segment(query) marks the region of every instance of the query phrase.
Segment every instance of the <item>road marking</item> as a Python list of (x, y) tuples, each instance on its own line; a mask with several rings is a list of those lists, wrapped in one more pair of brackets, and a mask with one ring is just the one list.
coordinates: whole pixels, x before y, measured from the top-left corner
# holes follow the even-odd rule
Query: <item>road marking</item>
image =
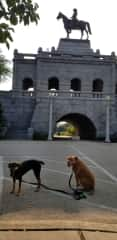
[[(117, 178), (110, 173), (105, 169), (98, 164), (90, 158), (87, 156), (85, 154), (74, 147), (73, 147), (78, 153), (79, 154), (84, 158), (88, 160), (91, 164), (95, 165), (96, 168), (98, 168), (105, 173), (108, 177), (115, 182), (117, 182)], [(92, 206), (102, 209), (110, 210), (112, 211), (117, 212), (117, 210), (111, 207), (103, 205), (104, 204), (98, 204), (91, 202), (87, 200), (83, 200), (82, 199), (83, 203), (90, 205), (88, 206)], [(69, 175), (70, 174), (62, 171), (61, 171), (48, 168), (44, 167), (46, 168), (43, 169), (51, 172), (54, 172), (65, 175)], [(52, 194), (60, 196), (66, 198), (67, 196), (67, 198), (72, 200), (71, 196), (65, 195), (64, 194), (52, 191), (50, 191)], [(63, 162), (58, 162), (58, 161), (46, 159), (46, 160), (44, 159), (40, 159), (43, 160), (50, 162), (58, 163), (62, 163)], [(6, 179), (5, 177), (1, 176), (0, 179), (1, 180), (5, 179), (9, 181), (12, 181), (12, 179), (7, 177)], [(3, 162), (1, 158), (0, 159), (1, 164)], [(103, 181), (102, 179), (101, 181)], [(110, 183), (112, 183), (111, 181)], [(109, 181), (108, 182), (109, 184)]]
[[(43, 169), (51, 172), (54, 172), (60, 174), (68, 176), (70, 176), (70, 173), (62, 172), (58, 170), (46, 168)], [(97, 181), (103, 182), (109, 184), (111, 184), (115, 185), (115, 182), (107, 180), (101, 179), (97, 177), (97, 179), (96, 177)]]
[(73, 146), (71, 147), (82, 157), (86, 160), (87, 160), (97, 167), (99, 169), (112, 180), (117, 183), (117, 177), (116, 177), (109, 172), (109, 171), (104, 168), (99, 164), (97, 163), (93, 160), (87, 156), (84, 154), (86, 153), (84, 153), (79, 150), (77, 150), (79, 149)]
[(98, 204), (91, 202), (90, 202), (87, 200), (86, 200), (88, 205), (90, 205), (101, 209), (110, 210), (116, 212), (117, 212), (117, 209), (115, 208), (110, 207), (102, 204)]
[[(45, 168), (44, 170), (46, 170), (52, 172), (58, 173), (66, 176), (70, 176), (70, 172), (69, 174), (64, 172), (58, 171), (53, 169), (49, 169)], [(97, 182), (102, 182), (106, 184), (110, 184), (115, 185), (115, 183), (111, 181), (107, 180), (101, 179), (97, 177), (96, 180), (97, 178)], [(7, 180), (10, 178), (8, 177), (2, 177), (4, 176), (0, 177), (0, 181), (6, 179)], [(12, 179), (11, 178), (11, 180), (12, 180)]]
[[(90, 201), (90, 203), (87, 199), (83, 200), (82, 198), (82, 202), (84, 205), (84, 203), (92, 207), (92, 206), (97, 208), (104, 209), (111, 211), (117, 212), (117, 209), (115, 208), (111, 208), (113, 207), (106, 206), (102, 204), (97, 204), (93, 202)], [(49, 192), (50, 192), (55, 195), (70, 199), (71, 200), (73, 200), (72, 196), (62, 194), (62, 193), (51, 191), (53, 190), (49, 190)], [(9, 177), (0, 177), (0, 180), (4, 180), (4, 179), (8, 181), (9, 181), (13, 180)], [(26, 185), (30, 185), (28, 183), (24, 183)], [(31, 186), (35, 188), (35, 186), (33, 185)], [(46, 191), (48, 190), (42, 189), (45, 191)], [(80, 202), (81, 204), (81, 201)]]
[(96, 181), (105, 183), (106, 184), (111, 184), (115, 186), (115, 182), (108, 180), (101, 179), (96, 177)]
[[(3, 158), (4, 157), (0, 156), (0, 177), (3, 177), (4, 173), (3, 175), (4, 172), (3, 165)], [(1, 180), (0, 183), (0, 203), (1, 201), (1, 195), (3, 191), (3, 180)], [(0, 204), (1, 206), (1, 202)]]

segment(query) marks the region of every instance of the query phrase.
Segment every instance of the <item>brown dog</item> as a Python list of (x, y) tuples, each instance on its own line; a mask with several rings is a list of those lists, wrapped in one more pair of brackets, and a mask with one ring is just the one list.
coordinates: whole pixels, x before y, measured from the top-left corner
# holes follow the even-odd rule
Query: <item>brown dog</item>
[(13, 162), (8, 164), (8, 168), (10, 169), (10, 176), (12, 177), (13, 181), (13, 186), (11, 192), (12, 193), (16, 192), (15, 191), (15, 188), (16, 180), (20, 181), (19, 182), (19, 186), (17, 194), (17, 196), (20, 194), (21, 190), (22, 176), (26, 173), (31, 170), (33, 170), (33, 172), (37, 180), (37, 187), (36, 191), (38, 191), (40, 187), (41, 182), (40, 175), (41, 169), (41, 165), (44, 165), (44, 162), (36, 160), (28, 160), (26, 161), (25, 161), (19, 164), (20, 163), (17, 163)]
[(85, 164), (85, 163), (78, 158), (79, 157), (72, 155), (74, 156), (69, 156), (67, 157), (67, 161), (68, 167), (72, 167), (72, 169), (75, 175), (76, 183), (77, 187), (80, 187), (87, 191), (94, 191), (95, 187), (95, 178), (93, 174), (90, 170)]

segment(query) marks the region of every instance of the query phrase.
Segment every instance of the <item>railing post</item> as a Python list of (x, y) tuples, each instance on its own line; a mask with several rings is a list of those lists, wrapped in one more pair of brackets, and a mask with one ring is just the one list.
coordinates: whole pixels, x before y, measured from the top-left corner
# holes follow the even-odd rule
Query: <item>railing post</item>
[(57, 89), (50, 89), (49, 94), (49, 125), (48, 136), (48, 140), (52, 140), (52, 136), (53, 126), (53, 97), (57, 96), (58, 94), (56, 90)]
[(50, 96), (49, 99), (50, 100), (49, 105), (49, 125), (48, 136), (48, 140), (52, 140), (52, 128), (53, 114), (53, 99), (52, 98), (54, 97)]
[(106, 143), (110, 143), (111, 142), (110, 137), (110, 103), (111, 99), (110, 96), (106, 96), (106, 128), (105, 141)]

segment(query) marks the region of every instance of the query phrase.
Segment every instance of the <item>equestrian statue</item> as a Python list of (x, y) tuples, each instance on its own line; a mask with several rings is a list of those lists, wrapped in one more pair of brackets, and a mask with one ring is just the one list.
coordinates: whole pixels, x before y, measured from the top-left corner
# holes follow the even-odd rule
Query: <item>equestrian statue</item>
[(83, 20), (78, 20), (77, 17), (78, 13), (76, 8), (73, 9), (73, 14), (71, 18), (72, 19), (69, 19), (62, 13), (60, 11), (57, 17), (57, 19), (62, 19), (63, 21), (64, 27), (67, 33), (67, 38), (69, 38), (69, 34), (70, 34), (72, 30), (80, 30), (81, 32), (81, 39), (83, 39), (84, 31), (85, 31), (87, 35), (87, 39), (89, 38), (89, 34), (93, 34), (91, 32), (91, 28), (89, 22), (81, 21)]

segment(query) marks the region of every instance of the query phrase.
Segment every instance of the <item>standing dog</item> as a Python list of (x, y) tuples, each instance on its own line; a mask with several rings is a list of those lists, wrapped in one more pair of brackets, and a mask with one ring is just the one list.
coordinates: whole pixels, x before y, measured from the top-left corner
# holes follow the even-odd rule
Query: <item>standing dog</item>
[(22, 176), (30, 170), (33, 170), (35, 176), (37, 180), (37, 187), (36, 191), (38, 191), (40, 187), (41, 182), (40, 175), (41, 169), (41, 165), (44, 165), (44, 162), (36, 160), (29, 160), (25, 161), (21, 163), (14, 163), (16, 162), (10, 163), (8, 165), (9, 170), (10, 168), (10, 176), (12, 177), (13, 181), (13, 186), (11, 192), (12, 193), (16, 192), (15, 191), (16, 180), (19, 180), (19, 186), (17, 194), (18, 195), (20, 194), (21, 190)]
[(77, 156), (68, 156), (67, 159), (68, 162), (67, 163), (68, 167), (72, 167), (72, 169), (75, 175), (76, 183), (77, 187), (80, 187), (84, 189), (82, 190), (90, 191), (94, 191), (95, 187), (95, 178), (93, 174), (90, 170), (85, 164), (84, 162), (80, 160)]

